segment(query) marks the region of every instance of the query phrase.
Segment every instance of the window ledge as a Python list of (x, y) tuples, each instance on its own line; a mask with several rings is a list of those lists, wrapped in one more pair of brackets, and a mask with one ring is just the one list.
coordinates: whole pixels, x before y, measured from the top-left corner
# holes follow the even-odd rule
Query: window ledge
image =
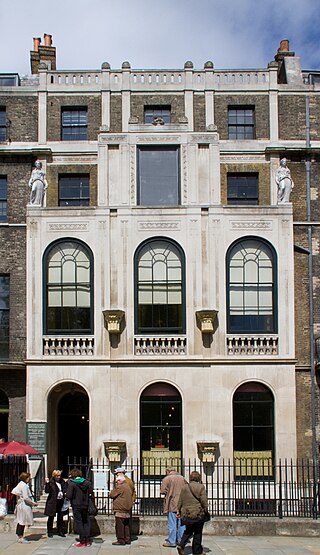
[(244, 335), (227, 335), (227, 354), (230, 356), (255, 356), (259, 355), (263, 356), (278, 355), (278, 335), (265, 335), (261, 334), (257, 335), (248, 334)]

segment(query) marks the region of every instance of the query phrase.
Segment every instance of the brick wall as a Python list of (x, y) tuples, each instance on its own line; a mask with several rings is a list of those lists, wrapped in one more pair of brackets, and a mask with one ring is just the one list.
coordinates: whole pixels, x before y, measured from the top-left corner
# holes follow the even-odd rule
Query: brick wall
[(259, 201), (259, 205), (266, 205), (270, 204), (270, 172), (268, 164), (252, 164), (241, 163), (237, 164), (221, 164), (220, 168), (221, 174), (221, 201), (222, 205), (227, 205), (227, 173), (258, 173), (258, 183)]
[(285, 95), (279, 95), (278, 101), (279, 123), (279, 136), (280, 140), (305, 140), (306, 123), (305, 112), (305, 96)]
[(8, 434), (8, 440), (25, 441), (26, 439), (26, 373), (24, 368), (19, 368), (13, 366), (5, 368), (0, 367), (0, 388), (7, 396), (9, 400), (9, 411)]
[(90, 206), (97, 206), (97, 165), (82, 164), (74, 165), (48, 165), (46, 174), (48, 183), (47, 196), (47, 207), (54, 207), (58, 206), (58, 188), (59, 174), (89, 174), (90, 202)]
[(38, 139), (38, 101), (37, 96), (20, 96), (13, 95), (9, 96), (0, 96), (0, 107), (6, 107), (6, 116), (10, 123), (8, 131), (9, 138), (11, 142), (36, 142)]
[(112, 93), (110, 100), (110, 133), (121, 133), (122, 129), (122, 98), (120, 94), (116, 95)]
[(101, 124), (101, 97), (99, 96), (89, 95), (57, 96), (49, 95), (47, 102), (47, 139), (50, 141), (61, 141), (61, 109), (71, 107), (87, 107), (88, 115), (88, 140), (97, 141), (99, 131)]
[(194, 121), (194, 131), (197, 132), (202, 132), (206, 131), (205, 112), (205, 97), (206, 96), (202, 95), (195, 94), (193, 98)]
[(267, 95), (231, 95), (225, 96), (219, 95), (215, 95), (214, 110), (215, 108), (215, 123), (217, 126), (221, 141), (228, 139), (228, 106), (255, 106), (256, 139), (268, 139), (270, 134), (269, 129), (269, 99)]

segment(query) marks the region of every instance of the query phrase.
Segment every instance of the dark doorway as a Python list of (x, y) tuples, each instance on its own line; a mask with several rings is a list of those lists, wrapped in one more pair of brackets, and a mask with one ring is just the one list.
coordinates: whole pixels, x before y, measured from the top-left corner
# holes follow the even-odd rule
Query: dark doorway
[(0, 392), (0, 440), (3, 440), (8, 441), (8, 430), (9, 410), (9, 401), (7, 396), (1, 389)]
[(74, 465), (78, 465), (88, 459), (89, 453), (89, 400), (87, 394), (72, 388), (71, 385), (71, 390), (62, 396), (58, 403), (57, 411), (58, 413), (58, 467), (63, 470), (64, 476), (67, 476), (68, 468), (68, 458), (74, 461)]

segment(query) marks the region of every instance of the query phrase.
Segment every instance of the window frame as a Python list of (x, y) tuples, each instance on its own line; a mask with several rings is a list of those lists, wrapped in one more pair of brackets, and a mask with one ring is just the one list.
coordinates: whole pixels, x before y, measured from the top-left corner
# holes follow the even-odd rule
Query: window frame
[[(8, 142), (7, 141), (7, 118), (6, 107), (2, 106), (0, 106), (0, 143)], [(3, 113), (3, 117), (2, 115)]]
[[(59, 239), (50, 244), (46, 249), (43, 256), (43, 305), (44, 309), (43, 314), (43, 331), (44, 335), (64, 335), (68, 336), (76, 334), (79, 335), (94, 335), (94, 259), (92, 251), (88, 245), (81, 240), (70, 237), (65, 238)], [(50, 252), (60, 245), (63, 251), (63, 245), (71, 244), (72, 242), (82, 248), (87, 255), (90, 265), (89, 277), (90, 281), (89, 286), (90, 284), (90, 328), (85, 329), (73, 328), (59, 328), (49, 331), (48, 320), (48, 313), (49, 305), (48, 301), (49, 287), (48, 277), (49, 261)], [(59, 282), (59, 286), (60, 296), (63, 292), (63, 283), (68, 283), (69, 286), (73, 284), (75, 285), (75, 290), (78, 291), (78, 281), (74, 282)], [(61, 304), (59, 308), (63, 308), (63, 304)], [(61, 321), (63, 315), (61, 313)]]
[[(7, 177), (5, 174), (4, 176), (0, 175), (0, 224), (2, 223), (6, 223), (8, 220), (8, 188)], [(2, 197), (2, 192), (1, 181), (5, 182), (3, 195)]]
[[(160, 118), (163, 120), (164, 124), (171, 124), (171, 105), (159, 105), (153, 104), (155, 105), (144, 105), (144, 124), (153, 124), (155, 118)], [(153, 112), (149, 114), (147, 112)]]
[[(61, 141), (88, 141), (88, 110), (87, 106), (62, 106), (61, 109)], [(66, 114), (70, 114), (70, 124), (65, 123), (64, 118)], [(81, 113), (86, 115), (86, 119), (85, 123), (81, 123)], [(73, 122), (71, 114), (75, 114), (78, 113), (78, 122), (75, 118)], [(84, 130), (85, 128), (85, 134), (78, 131)], [(70, 136), (66, 136), (66, 132), (70, 134)]]
[[(180, 159), (180, 145), (137, 145), (137, 205), (144, 207), (174, 207), (181, 206), (181, 182)], [(176, 171), (175, 178), (175, 186), (176, 202), (171, 202), (167, 201), (146, 203), (143, 198), (148, 191), (149, 186), (146, 184), (142, 185), (143, 180), (146, 179), (145, 174), (142, 170), (142, 152), (175, 152), (175, 167)], [(153, 192), (155, 188), (153, 183)]]
[[(227, 204), (236, 206), (237, 205), (250, 205), (254, 206), (259, 204), (259, 172), (228, 172), (227, 177)], [(255, 178), (256, 181), (255, 186), (256, 190), (256, 194), (251, 196), (240, 195), (241, 187), (250, 187), (250, 184), (244, 184), (240, 183), (232, 185), (230, 182), (233, 180), (246, 181), (250, 178)], [(230, 189), (235, 186), (238, 190), (236, 196), (230, 196)]]
[[(170, 334), (183, 335), (186, 333), (186, 283), (185, 254), (181, 246), (174, 241), (166, 237), (153, 237), (146, 240), (138, 246), (134, 255), (134, 321), (135, 335), (166, 335)], [(172, 245), (177, 251), (179, 253), (181, 273), (180, 291), (181, 297), (181, 325), (170, 329), (168, 326), (154, 326), (142, 327), (139, 321), (139, 282), (139, 265), (141, 254), (149, 244), (151, 249), (153, 243), (161, 243), (168, 246)], [(168, 294), (168, 282), (166, 281), (166, 290)], [(152, 293), (154, 290), (153, 285), (155, 280), (152, 280)], [(156, 303), (149, 303), (154, 307)]]
[[(75, 207), (85, 207), (90, 206), (90, 174), (59, 174), (58, 179), (58, 205), (61, 207), (68, 207), (66, 208)], [(79, 196), (67, 197), (63, 199), (61, 197), (61, 189), (62, 181), (67, 179), (73, 181), (79, 180)], [(84, 197), (80, 197), (82, 189), (81, 184), (81, 179), (85, 179), (89, 182), (87, 183), (88, 191), (88, 196)], [(67, 202), (78, 201), (80, 202), (75, 202), (68, 204)], [(66, 201), (67, 204), (62, 204), (62, 201)]]
[[(229, 105), (228, 108), (228, 140), (256, 140), (256, 128), (255, 109), (255, 105)], [(246, 116), (246, 112), (252, 111), (251, 118), (251, 122), (245, 122)], [(236, 111), (235, 118), (236, 118), (234, 123), (230, 123), (230, 117), (232, 117), (231, 111)], [(235, 130), (231, 137), (231, 128), (235, 128)], [(245, 136), (250, 129), (251, 131), (250, 136)], [(238, 121), (238, 118), (242, 118), (245, 120), (242, 122)]]
[[(267, 241), (260, 237), (254, 236), (246, 236), (238, 239), (229, 246), (226, 256), (226, 288), (227, 324), (227, 334), (250, 334), (259, 335), (277, 334), (278, 330), (278, 281), (277, 258), (277, 254), (273, 246)], [(256, 242), (258, 250), (259, 243), (265, 246), (270, 251), (272, 268), (272, 281), (271, 285), (272, 293), (272, 330), (254, 329), (245, 326), (241, 329), (236, 325), (233, 329), (230, 323), (230, 294), (231, 290), (230, 283), (230, 264), (232, 252), (236, 246), (248, 242)], [(257, 282), (257, 295), (260, 291), (259, 286), (262, 282)], [(245, 290), (245, 282), (242, 282), (242, 295)], [(254, 315), (259, 317), (259, 312)], [(245, 309), (245, 303), (241, 307)], [(243, 318), (246, 314), (242, 314)]]

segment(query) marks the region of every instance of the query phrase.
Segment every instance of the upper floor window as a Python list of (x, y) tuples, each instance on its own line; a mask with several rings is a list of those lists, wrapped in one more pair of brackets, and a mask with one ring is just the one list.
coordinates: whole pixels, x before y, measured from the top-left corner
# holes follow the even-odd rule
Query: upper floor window
[(6, 222), (7, 220), (7, 178), (4, 176), (0, 176), (0, 222)]
[(136, 333), (185, 333), (185, 303), (184, 270), (184, 252), (172, 242), (164, 239), (148, 241), (139, 248), (135, 257), (135, 265)]
[(87, 140), (87, 108), (69, 108), (62, 108), (61, 119), (62, 117), (61, 126), (61, 130), (62, 140), (71, 140), (75, 141), (82, 140)]
[(89, 206), (89, 175), (59, 175), (59, 206)]
[(0, 275), (0, 359), (9, 359), (9, 290), (10, 280), (9, 276), (4, 275)]
[(165, 125), (171, 122), (171, 106), (154, 105), (156, 106), (144, 106), (144, 123), (148, 124), (152, 124), (160, 118)]
[(68, 333), (93, 333), (93, 259), (92, 254), (88, 247), (76, 240), (59, 241), (49, 248), (45, 254), (45, 305), (46, 309), (45, 322), (45, 333), (53, 333), (57, 334)]
[(233, 204), (237, 205), (241, 204), (252, 205), (258, 205), (258, 173), (228, 173), (227, 180), (227, 190), (228, 204)]
[(255, 114), (254, 107), (235, 106), (228, 108), (228, 139), (235, 139), (246, 140), (255, 138)]
[(7, 139), (7, 126), (6, 113), (6, 109), (1, 107), (0, 108), (0, 142), (5, 142)]
[(277, 332), (276, 313), (276, 256), (272, 248), (264, 241), (253, 238), (246, 238), (236, 242), (230, 249), (227, 256), (227, 265), (228, 313), (228, 333), (273, 333)]
[(139, 205), (148, 206), (175, 206), (180, 204), (179, 147), (175, 146), (161, 146), (157, 147), (153, 146), (138, 146), (138, 196), (137, 201)]

